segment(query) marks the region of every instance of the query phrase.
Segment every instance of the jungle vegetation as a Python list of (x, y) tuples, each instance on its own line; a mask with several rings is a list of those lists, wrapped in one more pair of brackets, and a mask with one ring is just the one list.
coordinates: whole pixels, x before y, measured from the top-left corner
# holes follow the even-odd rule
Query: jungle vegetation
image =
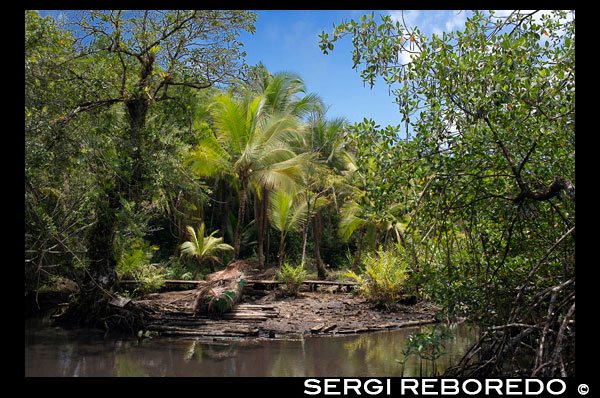
[[(271, 73), (261, 65), (246, 65), (238, 36), (241, 30), (253, 32), (256, 14), (245, 10), (133, 11), (76, 11), (68, 21), (41, 17), (34, 11), (25, 11), (25, 287), (32, 290), (67, 278), (79, 284), (79, 313), (92, 321), (91, 311), (125, 274), (176, 279), (199, 278), (233, 259), (249, 259), (261, 268), (301, 266), (321, 278), (338, 271), (376, 280), (379, 258), (399, 266), (403, 291), (439, 304), (448, 318), (463, 316), (484, 328), (483, 337), (451, 371), (466, 376), (517, 374), (548, 377), (574, 375), (575, 323), (575, 21), (569, 12), (517, 12), (501, 17), (475, 10), (461, 30), (426, 37), (418, 30), (384, 16), (377, 22), (372, 14), (339, 23), (315, 41), (326, 56), (340, 39), (353, 41), (352, 62), (366, 84), (388, 84), (405, 125), (382, 127), (368, 119), (352, 124), (327, 114), (322, 100), (295, 73)], [(411, 53), (411, 61), (403, 63), (402, 53)], [(201, 251), (210, 240), (210, 251)]]

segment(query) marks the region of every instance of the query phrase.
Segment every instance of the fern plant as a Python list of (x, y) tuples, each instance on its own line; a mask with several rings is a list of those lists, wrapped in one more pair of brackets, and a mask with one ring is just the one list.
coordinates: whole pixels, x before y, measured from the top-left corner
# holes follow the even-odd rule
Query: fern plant
[(357, 291), (371, 302), (379, 306), (391, 308), (399, 298), (402, 287), (404, 286), (408, 277), (407, 263), (403, 261), (401, 256), (394, 250), (384, 250), (380, 249), (374, 253), (367, 253), (361, 262), (364, 267), (363, 273), (359, 275), (353, 271), (348, 272), (344, 275), (351, 277), (358, 282)]
[(119, 279), (132, 279), (137, 281), (137, 288), (129, 295), (134, 296), (143, 296), (151, 292), (159, 290), (164, 284), (165, 277), (165, 273), (163, 268), (157, 264), (150, 264), (155, 250), (159, 250), (157, 246), (154, 246), (143, 240), (134, 239), (128, 247), (124, 247), (116, 267), (117, 275)]
[(118, 261), (116, 267), (116, 271), (119, 278), (120, 279), (134, 278), (136, 272), (143, 266), (150, 263), (155, 251), (158, 250), (158, 246), (151, 245), (146, 241), (139, 239), (133, 239), (122, 245), (121, 245), (118, 256)]
[(307, 273), (302, 264), (296, 267), (292, 266), (285, 261), (280, 270), (276, 271), (276, 273), (278, 280), (283, 282), (286, 287), (286, 289), (291, 296), (296, 296), (302, 283), (303, 283), (306, 277)]

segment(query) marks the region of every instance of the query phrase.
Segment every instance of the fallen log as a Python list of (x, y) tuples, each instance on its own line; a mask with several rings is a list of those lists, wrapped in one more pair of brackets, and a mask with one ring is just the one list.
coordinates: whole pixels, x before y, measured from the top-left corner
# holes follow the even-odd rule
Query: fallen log
[(250, 265), (243, 261), (234, 261), (223, 270), (207, 275), (204, 282), (198, 287), (193, 307), (193, 314), (201, 313), (208, 315), (219, 316), (231, 310), (236, 303), (240, 300), (243, 292), (245, 273), (249, 270)]

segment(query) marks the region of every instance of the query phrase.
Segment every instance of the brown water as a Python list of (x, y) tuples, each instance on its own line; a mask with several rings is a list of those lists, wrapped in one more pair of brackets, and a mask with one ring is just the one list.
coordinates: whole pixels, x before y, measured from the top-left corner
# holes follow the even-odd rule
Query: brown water
[[(169, 376), (281, 376), (320, 377), (330, 376), (349, 377), (372, 377), (419, 376), (419, 361), (414, 356), (408, 361), (402, 375), (402, 367), (395, 360), (403, 358), (402, 354), (408, 334), (429, 330), (425, 327), (406, 328), (382, 332), (334, 337), (308, 337), (292, 340), (274, 340), (250, 342), (232, 341), (205, 341), (177, 338), (126, 339), (104, 338), (102, 334), (85, 330), (67, 330), (56, 328), (47, 321), (27, 320), (25, 327), (25, 376)], [(444, 344), (446, 354), (437, 361), (437, 368), (441, 371), (458, 360), (462, 355), (477, 339), (477, 331), (465, 325), (451, 325), (454, 338)]]

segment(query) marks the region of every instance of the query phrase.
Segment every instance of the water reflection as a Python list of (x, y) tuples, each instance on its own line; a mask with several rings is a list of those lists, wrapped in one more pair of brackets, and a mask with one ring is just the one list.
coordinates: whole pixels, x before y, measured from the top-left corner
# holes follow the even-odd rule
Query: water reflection
[[(26, 324), (25, 343), (25, 376), (117, 376), (121, 377), (150, 376), (288, 376), (390, 377), (402, 375), (402, 367), (395, 359), (401, 359), (408, 334), (427, 330), (419, 327), (357, 335), (333, 337), (308, 337), (296, 340), (288, 340), (213, 342), (168, 338), (114, 340), (103, 337), (101, 333), (92, 333), (86, 330), (68, 331), (56, 329), (51, 324)], [(451, 364), (456, 362), (477, 338), (477, 332), (465, 325), (452, 325), (453, 339), (445, 343), (445, 354), (437, 362), (438, 370), (442, 371)], [(405, 365), (404, 376), (419, 376), (419, 358), (411, 357)]]

